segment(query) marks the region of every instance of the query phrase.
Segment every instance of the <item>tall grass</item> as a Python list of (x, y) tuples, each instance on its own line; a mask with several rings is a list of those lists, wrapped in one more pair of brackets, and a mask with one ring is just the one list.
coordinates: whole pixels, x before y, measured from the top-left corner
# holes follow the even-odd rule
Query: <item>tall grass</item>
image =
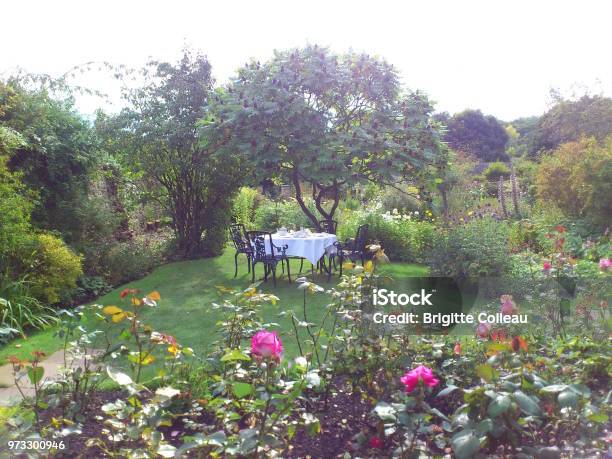
[(54, 309), (41, 303), (41, 302), (29, 294), (28, 284), (26, 280), (19, 280), (15, 281), (6, 279), (0, 279), (0, 328), (9, 328), (17, 330), (21, 335), (25, 337), (25, 330), (29, 328), (42, 329), (55, 324), (59, 321), (58, 320)]

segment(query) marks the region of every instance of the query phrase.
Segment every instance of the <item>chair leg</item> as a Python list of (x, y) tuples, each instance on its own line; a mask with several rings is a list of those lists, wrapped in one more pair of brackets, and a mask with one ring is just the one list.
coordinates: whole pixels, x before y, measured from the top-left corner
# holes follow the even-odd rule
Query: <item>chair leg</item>
[(304, 258), (301, 258), (300, 265), (299, 274), (303, 273), (302, 272), (304, 262)]
[(237, 259), (239, 254), (236, 251), (235, 258), (235, 271), (234, 278), (238, 277), (237, 276), (238, 270), (238, 264)]
[(251, 258), (248, 254), (247, 257), (247, 261), (248, 273), (252, 272), (251, 271)]
[(291, 283), (291, 279), (290, 266), (290, 260), (288, 259), (286, 259), (287, 265), (287, 272), (289, 283)]
[(274, 263), (270, 268), (272, 271), (273, 285), (275, 289), (276, 287), (276, 264)]

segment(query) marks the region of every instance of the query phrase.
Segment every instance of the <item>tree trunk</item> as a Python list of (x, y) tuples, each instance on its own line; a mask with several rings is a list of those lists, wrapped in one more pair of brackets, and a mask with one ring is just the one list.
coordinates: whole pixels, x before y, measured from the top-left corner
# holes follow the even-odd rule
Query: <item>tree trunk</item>
[(305, 215), (309, 218), (316, 228), (319, 228), (319, 223), (317, 217), (309, 210), (304, 201), (302, 194), (301, 185), (299, 179), (299, 174), (297, 169), (294, 169), (292, 175), (292, 181), (295, 189), (296, 199), (301, 208)]

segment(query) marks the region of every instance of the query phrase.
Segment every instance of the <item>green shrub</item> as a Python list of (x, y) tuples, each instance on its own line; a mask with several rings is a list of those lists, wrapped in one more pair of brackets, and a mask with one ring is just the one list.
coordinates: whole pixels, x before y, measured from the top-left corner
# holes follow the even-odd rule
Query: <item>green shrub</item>
[(81, 302), (101, 296), (111, 290), (111, 287), (103, 277), (97, 276), (82, 276), (77, 282), (77, 287), (74, 293), (74, 299), (75, 299)]
[(372, 241), (376, 241), (381, 244), (390, 260), (417, 263), (422, 263), (426, 261), (426, 254), (430, 250), (436, 228), (432, 222), (409, 219), (407, 215), (398, 214), (382, 214), (375, 212), (345, 212), (338, 228), (338, 236), (340, 240), (354, 237), (358, 226), (364, 224), (369, 224), (368, 239)]
[(81, 257), (77, 255), (59, 238), (50, 234), (39, 234), (35, 236), (33, 258), (27, 272), (28, 280), (31, 284), (32, 295), (44, 302), (54, 304), (58, 302), (76, 286), (76, 281), (82, 274)]
[(432, 275), (462, 278), (491, 277), (503, 276), (509, 273), (511, 268), (510, 255), (508, 244), (508, 224), (487, 218), (473, 220), (464, 225), (458, 226), (445, 231), (439, 231), (435, 233), (433, 246), (429, 258), (429, 264)]
[(390, 187), (388, 187), (382, 195), (380, 199), (383, 211), (392, 211), (396, 208), (400, 213), (405, 213), (415, 211), (421, 211), (422, 207), (420, 201), (414, 196)]
[[(304, 213), (297, 202), (295, 200), (277, 201), (272, 201), (266, 200), (255, 210), (254, 228), (258, 230), (269, 231), (273, 232), (280, 227), (294, 228), (299, 229), (300, 227), (313, 228), (313, 224)], [(308, 200), (307, 203), (311, 211), (316, 215), (319, 215), (314, 206), (312, 200)]]
[(236, 222), (243, 224), (248, 229), (254, 229), (255, 214), (257, 206), (262, 198), (256, 189), (245, 187), (241, 187), (233, 202), (232, 207), (233, 216), (236, 218)]
[(6, 328), (16, 330), (23, 336), (25, 336), (25, 331), (29, 328), (41, 329), (57, 323), (57, 318), (54, 310), (30, 295), (30, 284), (23, 279), (14, 281), (5, 277), (0, 279), (0, 328)]
[(131, 241), (121, 242), (114, 243), (105, 255), (103, 261), (105, 268), (105, 277), (108, 283), (112, 285), (119, 285), (137, 279), (142, 278), (163, 261), (163, 256), (164, 248), (163, 243), (144, 240), (142, 239), (135, 239)]
[(492, 162), (487, 168), (484, 172), (484, 175), (488, 181), (498, 181), (501, 176), (508, 178), (511, 172), (507, 164), (500, 162)]
[(603, 145), (599, 145), (594, 138), (583, 138), (579, 141), (563, 144), (551, 155), (544, 157), (538, 169), (536, 180), (537, 197), (539, 201), (548, 206), (552, 204), (562, 210), (567, 216), (587, 219), (595, 225), (602, 227), (609, 225), (612, 212), (612, 201), (610, 197), (612, 193), (612, 136), (610, 136)]
[(9, 265), (8, 261), (19, 253), (24, 244), (31, 238), (30, 215), (33, 205), (32, 196), (23, 185), (18, 174), (11, 173), (6, 166), (6, 158), (0, 155), (0, 272), (5, 272)]

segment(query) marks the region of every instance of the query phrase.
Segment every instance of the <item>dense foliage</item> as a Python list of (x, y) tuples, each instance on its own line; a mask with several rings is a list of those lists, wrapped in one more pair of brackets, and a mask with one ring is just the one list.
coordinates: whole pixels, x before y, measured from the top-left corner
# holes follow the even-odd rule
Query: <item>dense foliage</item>
[[(318, 228), (318, 220), (333, 218), (343, 191), (359, 183), (370, 182), (393, 184), (407, 178), (424, 187), (432, 185), (446, 164), (438, 130), (431, 117), (433, 109), (426, 97), (418, 92), (402, 94), (396, 72), (387, 62), (362, 54), (334, 55), (327, 49), (311, 46), (277, 53), (272, 60), (263, 64), (253, 62), (241, 69), (228, 88), (217, 93), (214, 110), (205, 121), (204, 135), (220, 137), (226, 141), (229, 151), (240, 154), (253, 165), (251, 169), (254, 181), (280, 177), (293, 185), (297, 201), (314, 226)], [(303, 197), (305, 185), (309, 185), (318, 213), (310, 212)], [(330, 200), (327, 209), (323, 204), (324, 199)]]
[(172, 225), (176, 235), (177, 252), (183, 257), (192, 257), (219, 254), (225, 240), (224, 230), (230, 219), (231, 198), (241, 182), (240, 165), (236, 156), (218, 154), (218, 148), (211, 142), (205, 144), (197, 137), (196, 122), (205, 115), (212, 89), (211, 66), (205, 57), (191, 54), (186, 51), (181, 61), (175, 65), (163, 62), (151, 62), (147, 69), (150, 78), (147, 85), (131, 92), (129, 98), (134, 107), (121, 113), (134, 133), (132, 159), (153, 179), (163, 192), (162, 198), (172, 219)]
[(505, 148), (509, 138), (504, 128), (496, 118), (490, 115), (486, 116), (479, 110), (466, 110), (450, 117), (447, 121), (447, 131), (445, 139), (453, 149), (471, 154), (484, 161), (508, 160)]
[(612, 152), (612, 136), (601, 145), (593, 138), (583, 138), (576, 142), (567, 143), (562, 145), (550, 155), (543, 158), (538, 170), (536, 180), (537, 196), (541, 201), (551, 203), (557, 206), (569, 216), (586, 219), (596, 225), (604, 227), (610, 224), (612, 216)]
[(539, 119), (533, 133), (533, 142), (528, 153), (533, 156), (545, 150), (554, 150), (562, 144), (568, 142), (578, 141), (581, 136), (593, 137), (601, 143), (612, 131), (612, 99), (606, 97), (585, 95), (575, 100), (569, 100), (558, 97), (555, 105)]

